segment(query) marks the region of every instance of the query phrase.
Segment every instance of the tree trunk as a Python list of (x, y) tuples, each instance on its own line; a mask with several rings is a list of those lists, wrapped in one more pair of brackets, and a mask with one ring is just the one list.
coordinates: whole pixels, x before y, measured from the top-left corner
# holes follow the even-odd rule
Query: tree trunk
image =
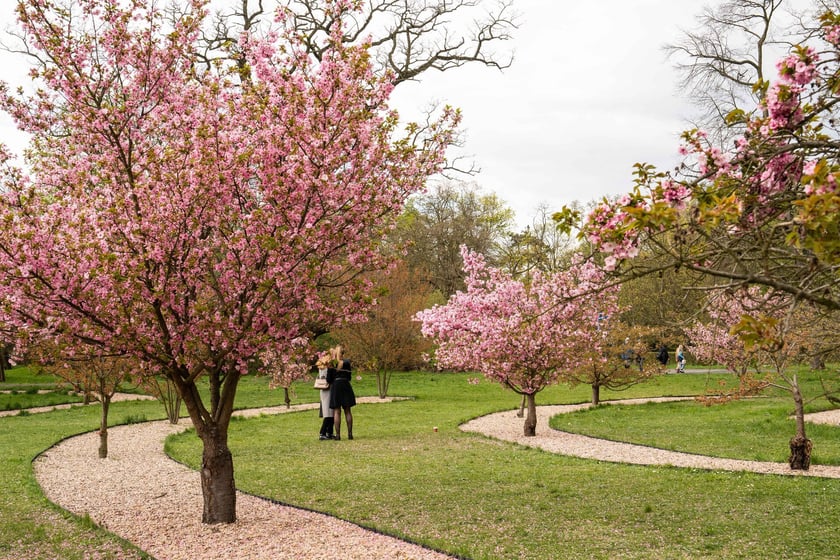
[(204, 500), (202, 522), (207, 524), (224, 523), (232, 523), (236, 521), (236, 495), (232, 455), (227, 444), (227, 434), (215, 426), (209, 426), (199, 435), (203, 443), (203, 451), (201, 473), (201, 481)]
[(101, 411), (99, 435), (99, 443), (98, 456), (102, 459), (107, 458), (108, 454), (108, 415), (111, 398), (104, 394), (100, 394), (101, 402)]
[(169, 422), (174, 425), (178, 424), (180, 416), (181, 403), (182, 401), (180, 396), (176, 395), (173, 400), (169, 402), (168, 406), (165, 406)]
[(6, 354), (4, 345), (0, 344), (0, 382), (5, 382), (6, 380), (5, 369), (6, 371)]
[(591, 402), (594, 407), (600, 404), (600, 384), (592, 384), (591, 388), (592, 390), (592, 395)]
[(826, 369), (825, 359), (823, 354), (816, 354), (811, 356), (810, 363), (810, 369), (814, 371), (821, 371)]
[(795, 409), (796, 435), (789, 441), (790, 449), (789, 464), (791, 469), (796, 470), (809, 470), (812, 446), (812, 442), (806, 437), (803, 400), (798, 383), (797, 377), (794, 374), (792, 386)]
[(290, 398), (289, 389), (288, 387), (284, 387), (284, 401), (288, 409), (289, 407), (290, 409), (290, 405), (291, 401)]
[(524, 435), (527, 437), (531, 437), (535, 436), (536, 427), (537, 421), (535, 399), (535, 394), (527, 394), (525, 396), (527, 400), (527, 407), (528, 411), (524, 426)]
[(236, 521), (236, 494), (232, 454), (228, 446), (228, 429), (233, 410), (233, 403), (238, 382), (241, 376), (238, 372), (230, 371), (224, 377), (222, 390), (222, 377), (216, 371), (209, 374), (211, 410), (205, 409), (199, 389), (186, 371), (173, 371), (170, 377), (177, 389), (188, 411), (197, 435), (203, 443), (202, 464), (200, 472), (203, 500), (202, 522), (207, 524), (224, 523), (232, 523)]
[(376, 371), (377, 379), (378, 392), (379, 398), (386, 398), (388, 391), (390, 379), (390, 373), (386, 372), (380, 372)]

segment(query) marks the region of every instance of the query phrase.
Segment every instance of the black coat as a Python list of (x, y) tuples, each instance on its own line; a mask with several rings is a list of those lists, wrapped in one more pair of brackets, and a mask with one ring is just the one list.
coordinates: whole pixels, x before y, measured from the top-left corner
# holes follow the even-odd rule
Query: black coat
[(341, 369), (329, 368), (327, 374), (327, 379), (330, 384), (330, 407), (336, 409), (346, 407), (351, 407), (356, 405), (356, 398), (351, 384), (352, 372), (349, 368), (343, 368)]

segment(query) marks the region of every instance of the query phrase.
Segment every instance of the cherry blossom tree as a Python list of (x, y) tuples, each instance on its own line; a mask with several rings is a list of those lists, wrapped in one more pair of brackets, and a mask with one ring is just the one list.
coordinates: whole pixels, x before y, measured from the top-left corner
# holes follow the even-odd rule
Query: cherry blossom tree
[[(581, 349), (580, 359), (565, 375), (566, 382), (573, 386), (581, 383), (591, 386), (591, 404), (596, 405), (600, 404), (601, 389), (620, 391), (645, 381), (664, 371), (664, 367), (649, 355), (647, 340), (654, 331), (649, 328), (624, 324), (617, 319), (615, 313), (609, 315), (604, 314), (598, 324), (598, 333), (592, 337), (589, 345)], [(602, 293), (601, 305), (603, 309), (617, 309), (617, 294), (613, 291)]]
[[(795, 433), (789, 443), (791, 453), (789, 463), (792, 469), (808, 470), (810, 463), (810, 457), (813, 444), (806, 434), (804, 399), (797, 375), (787, 369), (799, 356), (805, 340), (812, 340), (815, 333), (808, 325), (808, 317), (813, 316), (809, 306), (792, 305), (789, 298), (754, 286), (749, 289), (714, 294), (709, 307), (710, 323), (696, 325), (688, 331), (693, 338), (695, 356), (715, 359), (739, 376), (739, 387), (729, 390), (713, 391), (701, 400), (708, 404), (753, 396), (769, 386), (790, 393), (794, 404)], [(747, 370), (754, 369), (755, 374)]]
[(485, 258), (462, 247), (467, 290), (456, 292), (445, 305), (425, 310), (415, 315), (422, 324), (422, 333), (440, 344), (435, 353), (438, 366), (465, 371), (482, 371), (486, 377), (525, 397), (528, 411), (524, 426), (525, 436), (535, 436), (536, 420), (535, 395), (548, 386), (565, 380), (567, 371), (591, 359), (586, 351), (598, 336), (599, 316), (614, 311), (604, 307), (604, 296), (597, 294), (603, 275), (592, 263), (580, 264), (562, 272), (547, 275), (536, 270), (527, 282), (514, 279), (507, 273), (487, 265)]
[(100, 419), (98, 457), (103, 459), (108, 457), (108, 417), (112, 400), (123, 384), (130, 383), (140, 376), (137, 361), (125, 356), (110, 356), (97, 353), (94, 347), (85, 348), (85, 354), (64, 347), (59, 343), (44, 338), (29, 346), (30, 350), (27, 354), (27, 361), (38, 365), (42, 370), (63, 380), (72, 386), (75, 391), (84, 394), (86, 405), (93, 399), (100, 403)]
[(747, 375), (750, 370), (755, 370), (757, 366), (755, 353), (747, 351), (743, 340), (731, 332), (732, 327), (740, 321), (742, 317), (754, 311), (754, 306), (749, 304), (754, 298), (736, 297), (725, 293), (712, 293), (705, 309), (709, 320), (696, 322), (685, 331), (692, 344), (692, 352), (697, 359), (702, 362), (722, 365), (729, 371), (741, 378)]
[[(754, 346), (765, 350), (777, 348), (791, 330), (776, 331), (780, 316), (788, 318), (807, 305), (811, 313), (827, 316), (840, 310), (840, 166), (838, 162), (838, 81), (840, 77), (840, 15), (829, 11), (820, 16), (821, 31), (795, 47), (776, 64), (778, 80), (754, 83), (760, 105), (754, 110), (734, 108), (724, 120), (744, 132), (727, 151), (720, 148), (702, 131), (692, 130), (683, 134), (683, 163), (672, 172), (658, 172), (652, 165), (636, 164), (633, 191), (614, 200), (604, 200), (589, 216), (582, 234), (596, 248), (619, 281), (662, 272), (671, 268), (683, 268), (706, 276), (710, 289), (733, 292), (759, 285), (767, 301), (782, 297), (790, 309), (777, 315), (757, 307), (742, 319), (734, 332)], [(798, 386), (794, 376), (786, 382), (798, 407)], [(807, 447), (804, 437), (797, 444), (802, 451)], [(562, 217), (574, 217), (568, 211)], [(799, 451), (791, 455), (805, 456)]]
[(270, 388), (282, 388), (284, 392), (284, 403), (290, 409), (292, 384), (296, 381), (308, 378), (311, 367), (309, 338), (300, 337), (293, 340), (285, 352), (281, 353), (272, 348), (266, 350), (261, 354), (260, 361), (264, 370), (271, 376)]
[(660, 273), (668, 268), (683, 267), (717, 280), (717, 287), (732, 289), (747, 285), (763, 285), (828, 310), (840, 310), (840, 204), (836, 109), (838, 98), (835, 85), (840, 73), (840, 16), (830, 13), (823, 16), (823, 41), (818, 45), (800, 45), (778, 63), (779, 82), (755, 84), (766, 92), (759, 107), (754, 113), (736, 109), (727, 116), (728, 121), (741, 124), (747, 132), (725, 153), (698, 130), (688, 131), (683, 136), (684, 163), (674, 172), (661, 173), (651, 165), (637, 164), (635, 189), (616, 200), (605, 200), (590, 214), (583, 235), (604, 254), (607, 267), (627, 278)]
[[(435, 121), (400, 132), (398, 116), (386, 105), (394, 84), (386, 76), (374, 73), (366, 46), (345, 46), (340, 24), (330, 28), (332, 45), (319, 60), (310, 54), (284, 11), (278, 13), (273, 32), (258, 37), (244, 30), (229, 47), (234, 63), (198, 64), (194, 52), (207, 11), (206, 0), (189, 0), (178, 13), (160, 11), (158, 2), (143, 0), (86, 0), (82, 2), (20, 1), (17, 10), (24, 35), (39, 64), (32, 72), (39, 89), (29, 96), (0, 85), (0, 104), (32, 138), (23, 169), (6, 149), (0, 149), (2, 196), (0, 203), (0, 294), (4, 321), (19, 328), (48, 333), (70, 349), (93, 346), (105, 354), (139, 359), (146, 375), (163, 375), (174, 384), (203, 443), (201, 477), (205, 523), (236, 521), (233, 460), (226, 440), (237, 387), (250, 364), (268, 349), (282, 353), (311, 326), (355, 318), (368, 307), (370, 286), (359, 272), (387, 267), (391, 259), (378, 250), (408, 196), (422, 188), (426, 178), (440, 170), (459, 115), (446, 108)], [(323, 3), (338, 16), (352, 9), (351, 2), (339, 0)], [(209, 383), (209, 398), (204, 398), (197, 384), (202, 377)]]

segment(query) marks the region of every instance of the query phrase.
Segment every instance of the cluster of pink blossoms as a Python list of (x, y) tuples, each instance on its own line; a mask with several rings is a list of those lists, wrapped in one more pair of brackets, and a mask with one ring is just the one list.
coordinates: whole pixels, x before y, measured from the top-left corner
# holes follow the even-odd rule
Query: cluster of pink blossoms
[(662, 200), (669, 205), (675, 208), (680, 209), (685, 208), (691, 195), (691, 190), (684, 184), (668, 179), (661, 183), (662, 193)]
[(831, 25), (823, 27), (825, 40), (835, 46), (840, 46), (840, 25)]
[(629, 233), (625, 228), (626, 224), (631, 221), (630, 215), (621, 208), (627, 205), (626, 200), (624, 204), (613, 205), (606, 203), (600, 204), (592, 210), (588, 218), (588, 226), (586, 232), (588, 240), (594, 245), (599, 247), (607, 256), (604, 263), (605, 270), (610, 271), (615, 270), (619, 260), (635, 257), (639, 253), (638, 237)]
[(833, 194), (838, 192), (838, 183), (836, 174), (832, 173), (825, 173), (822, 178), (819, 168), (822, 161), (808, 161), (803, 166), (802, 172), (804, 183), (804, 191), (806, 195), (818, 195)]
[(812, 47), (806, 47), (800, 49), (779, 61), (776, 66), (779, 72), (780, 79), (787, 83), (803, 86), (808, 84), (815, 78), (817, 71), (816, 65), (819, 60), (819, 56)]

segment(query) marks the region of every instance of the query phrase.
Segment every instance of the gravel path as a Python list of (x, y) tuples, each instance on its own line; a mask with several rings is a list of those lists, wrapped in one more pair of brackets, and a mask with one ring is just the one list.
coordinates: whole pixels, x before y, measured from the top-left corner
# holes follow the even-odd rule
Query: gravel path
[[(537, 420), (536, 437), (523, 436), (523, 419), (516, 416), (516, 411), (508, 411), (492, 414), (472, 420), (461, 426), (463, 431), (480, 433), (499, 439), (560, 454), (596, 460), (647, 465), (663, 465), (714, 470), (738, 471), (799, 476), (812, 476), (830, 478), (840, 478), (840, 466), (811, 465), (810, 471), (792, 471), (786, 463), (761, 462), (710, 457), (606, 440), (554, 430), (548, 426), (549, 417), (590, 407), (589, 403), (576, 405), (537, 406)], [(840, 425), (840, 409), (806, 416), (809, 422)], [(618, 404), (641, 404), (647, 402), (666, 402), (691, 398), (656, 398), (652, 399), (630, 399), (611, 402)]]
[[(163, 442), (168, 435), (185, 430), (192, 424), (184, 418), (175, 427), (164, 420), (109, 428), (109, 458), (97, 459), (98, 434), (93, 432), (67, 439), (42, 454), (34, 463), (35, 476), (49, 500), (78, 515), (87, 515), (99, 525), (131, 542), (159, 560), (228, 560), (232, 558), (254, 560), (308, 559), (387, 560), (397, 559), (436, 560), (452, 557), (394, 538), (382, 535), (330, 516), (284, 506), (242, 493), (237, 494), (237, 523), (206, 525), (201, 522), (203, 506), (199, 473), (169, 459), (163, 452)], [(235, 413), (241, 417), (318, 408), (318, 402), (305, 405), (248, 410)], [(359, 403), (386, 402), (390, 399), (362, 398)]]
[[(109, 458), (97, 459), (98, 435), (94, 432), (67, 439), (41, 455), (34, 463), (35, 475), (49, 500), (78, 515), (88, 514), (97, 524), (130, 541), (159, 560), (177, 560), (246, 558), (250, 560), (311, 559), (444, 559), (452, 557), (391, 537), (387, 537), (330, 516), (279, 505), (240, 492), (237, 497), (238, 522), (230, 525), (205, 525), (201, 523), (202, 503), (199, 474), (165, 457), (162, 441), (170, 434), (184, 430), (191, 424), (185, 420), (177, 427), (163, 421), (116, 427), (109, 429)], [(784, 464), (721, 459), (606, 441), (549, 429), (547, 420), (554, 415), (586, 407), (582, 405), (538, 407), (537, 436), (527, 438), (522, 435), (523, 420), (513, 410), (480, 417), (461, 426), (462, 430), (563, 454), (606, 461), (792, 475), (840, 478), (840, 467), (814, 465), (808, 472), (793, 472)], [(317, 403), (303, 405), (241, 411), (238, 415), (251, 416), (317, 408)], [(817, 414), (808, 420), (840, 425), (840, 410)], [(677, 399), (641, 399), (621, 401), (625, 403), (660, 402)], [(385, 402), (377, 398), (360, 398), (358, 402)]]

